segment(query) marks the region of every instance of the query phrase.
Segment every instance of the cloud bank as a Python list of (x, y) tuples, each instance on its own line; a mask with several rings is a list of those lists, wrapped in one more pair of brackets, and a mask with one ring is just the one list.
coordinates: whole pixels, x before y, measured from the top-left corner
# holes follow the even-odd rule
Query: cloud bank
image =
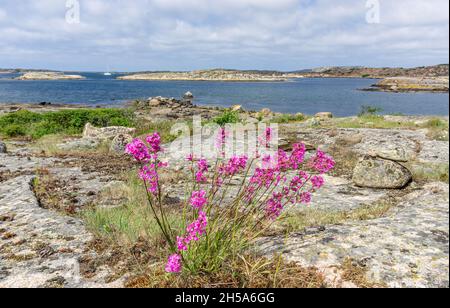
[(71, 70), (115, 70), (184, 70), (219, 67), (291, 70), (330, 65), (405, 66), (412, 66), (448, 63), (449, 51), (449, 2), (445, 0), (379, 0), (380, 23), (367, 23), (366, 16), (368, 11), (367, 0), (124, 0), (78, 0), (80, 7), (80, 23), (67, 23), (66, 16), (68, 10), (66, 0), (0, 0), (0, 67), (16, 67), (47, 68)]

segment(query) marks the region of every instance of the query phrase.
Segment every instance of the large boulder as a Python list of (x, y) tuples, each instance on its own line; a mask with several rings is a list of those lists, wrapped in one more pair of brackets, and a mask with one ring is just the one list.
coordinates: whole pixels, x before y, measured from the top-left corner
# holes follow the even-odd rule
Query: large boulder
[(320, 112), (315, 115), (316, 118), (320, 120), (326, 120), (331, 119), (333, 118), (333, 114), (330, 112)]
[(243, 109), (242, 105), (233, 105), (231, 108), (232, 111), (235, 112), (239, 112), (243, 111)]
[(412, 179), (412, 175), (410, 171), (398, 163), (388, 160), (370, 157), (364, 157), (359, 162), (355, 168), (353, 174), (353, 181), (357, 186), (362, 187), (380, 189), (400, 189), (405, 187)]
[(136, 130), (135, 128), (131, 128), (116, 126), (101, 128), (97, 128), (93, 126), (89, 123), (87, 123), (84, 129), (83, 136), (83, 138), (91, 139), (110, 140), (114, 139), (117, 135), (124, 134), (132, 135), (134, 134)]
[(7, 149), (6, 144), (0, 141), (0, 154), (8, 152), (7, 151)]
[(188, 100), (192, 100), (194, 99), (194, 95), (190, 92), (189, 91), (187, 92), (183, 95), (183, 99)]
[(125, 134), (118, 134), (113, 140), (110, 147), (110, 152), (121, 155), (124, 154), (126, 146), (133, 141), (133, 137), (131, 135)]

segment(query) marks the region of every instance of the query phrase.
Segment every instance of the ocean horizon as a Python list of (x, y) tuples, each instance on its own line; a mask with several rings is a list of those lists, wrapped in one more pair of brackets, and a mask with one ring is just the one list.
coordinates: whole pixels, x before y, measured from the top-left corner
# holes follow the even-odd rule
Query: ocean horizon
[(194, 103), (200, 106), (208, 106), (229, 107), (235, 105), (242, 105), (245, 110), (260, 110), (264, 108), (268, 108), (276, 112), (314, 114), (320, 112), (331, 112), (337, 116), (352, 116), (358, 114), (363, 106), (373, 106), (383, 109), (382, 114), (428, 115), (449, 116), (449, 93), (393, 93), (360, 91), (376, 83), (378, 79), (354, 78), (309, 78), (295, 79), (285, 82), (230, 82), (208, 81), (128, 81), (115, 79), (119, 74), (106, 77), (103, 73), (81, 72), (74, 72), (87, 78), (85, 80), (27, 81), (13, 80), (21, 74), (0, 74), (0, 104), (11, 103), (35, 103), (46, 102), (56, 104), (68, 104), (91, 105), (109, 107), (121, 106), (130, 101), (159, 96), (180, 98), (185, 92), (189, 91), (193, 93), (195, 97)]

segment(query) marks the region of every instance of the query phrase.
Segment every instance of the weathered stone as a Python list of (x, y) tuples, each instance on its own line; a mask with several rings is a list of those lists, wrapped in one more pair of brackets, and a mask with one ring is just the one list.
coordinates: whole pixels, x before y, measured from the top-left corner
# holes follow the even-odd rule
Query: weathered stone
[(362, 187), (384, 189), (400, 189), (405, 187), (412, 179), (412, 175), (410, 171), (401, 165), (395, 162), (387, 160), (369, 157), (364, 157), (357, 165), (353, 174), (353, 181), (357, 186)]
[(264, 108), (260, 111), (260, 115), (264, 116), (268, 116), (272, 115), (272, 111), (271, 110), (267, 108)]
[(0, 215), (15, 214), (14, 220), (1, 222), (1, 228), (15, 234), (15, 236), (1, 241), (0, 258), (1, 262), (0, 271), (0, 288), (35, 288), (48, 286), (49, 281), (60, 281), (63, 287), (73, 288), (104, 287), (122, 286), (120, 281), (110, 284), (106, 283), (102, 277), (96, 275), (88, 280), (81, 276), (79, 258), (87, 248), (87, 244), (94, 238), (85, 228), (81, 220), (63, 215), (41, 208), (31, 189), (32, 176), (23, 176), (5, 182), (0, 185)]
[(183, 95), (183, 99), (188, 100), (192, 100), (194, 99), (194, 95), (189, 91), (187, 92)]
[(149, 106), (152, 107), (159, 107), (163, 105), (163, 102), (157, 98), (153, 98), (149, 100)]
[(240, 105), (235, 105), (231, 107), (231, 110), (234, 112), (238, 112), (243, 111), (243, 107)]
[(133, 128), (114, 126), (101, 128), (97, 128), (93, 126), (89, 123), (87, 123), (84, 129), (83, 136), (83, 138), (103, 139), (108, 139), (112, 140), (115, 137), (120, 134), (126, 134), (133, 135), (137, 129)]
[(92, 150), (96, 149), (100, 146), (101, 142), (101, 140), (96, 138), (81, 138), (83, 139), (78, 139), (74, 140), (61, 144), (60, 143), (57, 147), (61, 150), (68, 151), (77, 151)]
[(367, 272), (366, 278), (372, 282), (380, 283), (392, 288), (449, 288), (449, 236), (448, 232), (449, 210), (449, 191), (448, 184), (440, 183), (430, 183), (423, 188), (404, 197), (402, 202), (392, 209), (383, 217), (367, 221), (351, 221), (338, 225), (321, 228), (313, 228), (289, 236), (271, 237), (258, 243), (259, 251), (270, 258), (275, 254), (282, 254), (287, 260), (296, 262), (304, 266), (314, 266), (323, 272), (328, 283), (332, 286), (343, 286), (338, 283), (342, 278), (340, 271), (340, 267), (347, 258), (351, 258), (357, 262), (363, 264)]
[(7, 148), (5, 143), (1, 141), (0, 142), (0, 153), (5, 153), (7, 152)]
[(110, 152), (112, 152), (118, 154), (124, 154), (126, 146), (127, 145), (132, 142), (133, 138), (131, 135), (125, 134), (118, 134), (113, 140), (110, 147)]
[(415, 159), (417, 155), (416, 151), (418, 151), (418, 142), (408, 135), (402, 135), (401, 132), (389, 132), (388, 135), (383, 132), (370, 131), (364, 130), (363, 132), (364, 136), (363, 140), (355, 147), (356, 151), (362, 155), (368, 155), (398, 162), (407, 162)]
[(333, 114), (330, 112), (320, 112), (315, 115), (315, 117), (321, 120), (325, 120), (334, 118), (333, 117)]
[(297, 119), (305, 119), (306, 118), (305, 114), (298, 112), (300, 113), (296, 113), (296, 115), (295, 115)]

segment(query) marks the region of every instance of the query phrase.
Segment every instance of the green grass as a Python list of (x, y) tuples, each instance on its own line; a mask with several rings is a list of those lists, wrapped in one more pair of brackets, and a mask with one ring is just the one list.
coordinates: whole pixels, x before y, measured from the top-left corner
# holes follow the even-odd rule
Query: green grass
[(272, 120), (269, 122), (273, 123), (284, 124), (294, 122), (300, 122), (305, 120), (307, 118), (303, 115), (284, 114), (283, 115), (276, 117)]
[(383, 116), (375, 115), (363, 115), (355, 119), (351, 119), (347, 118), (340, 120), (336, 120), (335, 124), (337, 128), (367, 128), (384, 129), (388, 129), (403, 128), (408, 129), (417, 128), (417, 125), (413, 122), (405, 122), (391, 121), (385, 120)]
[(446, 183), (449, 183), (449, 163), (421, 163), (417, 165), (413, 164), (410, 164), (409, 168), (412, 172), (414, 181), (419, 182), (434, 182), (438, 181)]
[[(157, 132), (160, 134), (163, 143), (169, 143), (175, 140), (179, 136), (175, 135), (171, 135), (171, 131), (174, 126), (175, 125), (180, 123), (178, 121), (162, 120), (163, 121), (145, 122), (141, 122), (137, 124), (137, 129), (136, 136), (145, 136)], [(190, 128), (192, 134), (192, 123), (186, 121), (186, 123)]]
[(18, 137), (23, 136), (30, 137), (34, 139), (38, 139), (44, 136), (49, 135), (61, 134), (68, 135), (74, 135), (81, 134), (86, 123), (90, 123), (96, 127), (119, 126), (133, 127), (135, 123), (134, 117), (131, 111), (124, 109), (77, 109), (75, 110), (64, 110), (55, 112), (39, 113), (23, 110), (5, 115), (0, 117), (0, 134), (9, 137)]
[[(150, 208), (147, 203), (145, 189), (133, 171), (129, 176), (124, 187), (119, 191), (104, 192), (104, 194), (115, 194), (110, 196), (114, 199), (114, 195), (126, 196), (126, 202), (119, 207), (110, 209), (106, 208), (96, 207), (85, 210), (82, 215), (89, 230), (99, 237), (108, 239), (120, 245), (132, 245), (140, 238), (144, 238), (150, 242), (154, 242), (161, 239), (162, 234), (155, 219), (154, 219)], [(178, 212), (169, 213), (168, 218), (172, 225), (179, 226), (181, 231), (184, 226), (183, 217)]]
[(375, 106), (367, 106), (365, 105), (361, 107), (361, 110), (358, 116), (360, 117), (369, 116), (375, 116), (379, 115), (379, 113), (383, 111), (383, 109)]
[(213, 119), (212, 121), (217, 124), (221, 126), (223, 126), (227, 124), (235, 124), (240, 122), (239, 112), (237, 111), (225, 110), (221, 115)]

